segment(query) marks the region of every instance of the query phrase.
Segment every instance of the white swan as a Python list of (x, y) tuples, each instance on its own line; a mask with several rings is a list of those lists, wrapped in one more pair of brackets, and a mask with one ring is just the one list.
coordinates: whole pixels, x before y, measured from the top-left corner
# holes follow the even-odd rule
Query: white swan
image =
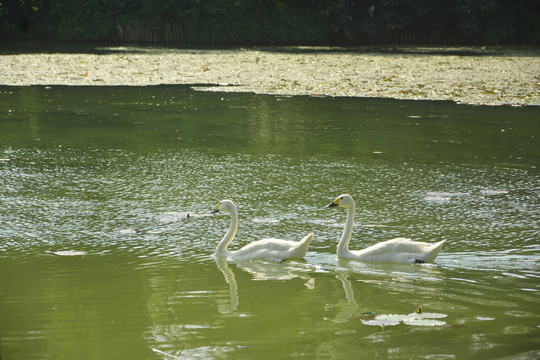
[(347, 194), (342, 194), (325, 208), (344, 207), (347, 209), (347, 218), (342, 237), (337, 247), (337, 256), (341, 259), (357, 260), (369, 262), (380, 262), (403, 263), (407, 264), (416, 263), (433, 263), (446, 240), (432, 244), (421, 242), (415, 242), (405, 238), (397, 238), (379, 243), (362, 250), (358, 250), (352, 251), (348, 249), (354, 223), (355, 203), (352, 197)]
[(238, 261), (262, 260), (278, 262), (289, 259), (302, 259), (306, 254), (313, 236), (312, 232), (298, 242), (278, 239), (264, 239), (253, 242), (236, 251), (231, 251), (226, 249), (235, 236), (238, 228), (238, 215), (236, 207), (232, 201), (223, 199), (212, 213), (220, 212), (228, 212), (231, 216), (231, 226), (217, 246), (216, 251), (216, 256), (228, 257)]

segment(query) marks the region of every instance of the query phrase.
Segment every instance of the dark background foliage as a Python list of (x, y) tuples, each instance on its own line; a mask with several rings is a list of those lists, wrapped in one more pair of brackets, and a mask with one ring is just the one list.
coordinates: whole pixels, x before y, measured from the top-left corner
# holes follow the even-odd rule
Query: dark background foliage
[(538, 0), (306, 0), (0, 0), (0, 35), (2, 40), (60, 40), (159, 43), (181, 47), (204, 46), (299, 45), (339, 45), (354, 46), (395, 43), (410, 44), (467, 44), (471, 45), (522, 44), (540, 44), (540, 21)]

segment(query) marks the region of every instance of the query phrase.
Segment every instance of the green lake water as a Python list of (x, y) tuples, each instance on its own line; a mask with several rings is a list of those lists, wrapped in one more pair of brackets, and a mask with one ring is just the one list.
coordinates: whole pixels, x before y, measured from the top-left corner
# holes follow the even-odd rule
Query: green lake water
[[(0, 87), (0, 359), (453, 359), (539, 359), (540, 351), (540, 108), (474, 107), (442, 102), (411, 102), (373, 99), (286, 97), (225, 93), (197, 92), (182, 86), (130, 87)], [(426, 242), (447, 241), (435, 265), (375, 264), (337, 261), (335, 251), (346, 216), (345, 210), (323, 208), (341, 193), (350, 193), (358, 203), (351, 247), (356, 250), (398, 236)], [(221, 199), (235, 200), (241, 223), (232, 250), (264, 236), (298, 240), (311, 231), (316, 235), (304, 261), (236, 263), (213, 257), (213, 250), (231, 223), (228, 214), (209, 215)], [(422, 304), (424, 311), (446, 315), (437, 326), (368, 326), (376, 315), (409, 314)]]

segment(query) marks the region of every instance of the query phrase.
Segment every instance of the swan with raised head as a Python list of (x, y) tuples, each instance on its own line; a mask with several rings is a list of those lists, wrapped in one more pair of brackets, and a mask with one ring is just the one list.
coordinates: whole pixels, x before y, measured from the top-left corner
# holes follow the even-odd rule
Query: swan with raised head
[(230, 200), (223, 200), (218, 204), (216, 208), (212, 213), (223, 212), (228, 212), (231, 216), (231, 223), (230, 227), (216, 248), (216, 255), (218, 256), (231, 258), (238, 261), (263, 260), (277, 262), (290, 259), (303, 259), (307, 252), (311, 241), (313, 237), (313, 233), (307, 234), (300, 242), (278, 239), (264, 239), (253, 242), (235, 251), (227, 250), (228, 246), (234, 238), (236, 234), (238, 226), (238, 213), (235, 204)]
[(433, 244), (422, 242), (417, 242), (404, 238), (397, 238), (378, 243), (362, 250), (349, 250), (349, 244), (354, 223), (355, 203), (352, 197), (346, 193), (338, 197), (325, 208), (342, 207), (347, 208), (347, 218), (342, 237), (337, 246), (337, 255), (339, 259), (356, 260), (368, 262), (377, 262), (400, 263), (408, 264), (415, 263), (432, 263), (438, 255), (446, 240), (441, 241)]

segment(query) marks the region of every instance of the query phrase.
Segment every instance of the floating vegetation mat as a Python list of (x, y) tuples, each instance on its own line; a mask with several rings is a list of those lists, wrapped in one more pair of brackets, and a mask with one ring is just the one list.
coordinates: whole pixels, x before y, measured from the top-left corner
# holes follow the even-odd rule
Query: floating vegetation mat
[(436, 320), (437, 319), (447, 318), (447, 314), (437, 313), (426, 313), (422, 311), (422, 306), (419, 306), (415, 312), (407, 315), (399, 314), (388, 314), (376, 315), (373, 319), (363, 318), (360, 319), (364, 325), (377, 326), (395, 326), (401, 323), (411, 326), (441, 326), (446, 325), (446, 321)]

